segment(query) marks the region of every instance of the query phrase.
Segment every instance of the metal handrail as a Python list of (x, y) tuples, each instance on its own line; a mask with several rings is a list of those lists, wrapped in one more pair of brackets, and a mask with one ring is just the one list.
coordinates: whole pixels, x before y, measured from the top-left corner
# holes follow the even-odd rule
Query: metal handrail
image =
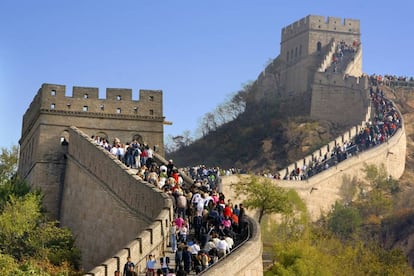
[(252, 223), (251, 223), (249, 218), (247, 218), (245, 227), (244, 228), (242, 231), (242, 240), (231, 250), (229, 254), (227, 254), (219, 259), (218, 261), (210, 265), (199, 273), (198, 275), (201, 275), (207, 272), (211, 268), (222, 262), (227, 258), (234, 252), (241, 248), (251, 237), (251, 232)]

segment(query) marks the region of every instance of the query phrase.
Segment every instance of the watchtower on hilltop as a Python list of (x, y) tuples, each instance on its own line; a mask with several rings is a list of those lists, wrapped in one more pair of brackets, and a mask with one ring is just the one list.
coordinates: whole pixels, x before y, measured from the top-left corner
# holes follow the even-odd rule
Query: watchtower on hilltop
[[(343, 19), (335, 17), (328, 17), (309, 15), (281, 29), (281, 44), (279, 56), (271, 62), (259, 76), (253, 87), (253, 92), (250, 99), (254, 102), (271, 102), (276, 99), (281, 114), (290, 115), (309, 115), (314, 118), (321, 119), (328, 119), (342, 123), (354, 123), (363, 117), (370, 102), (366, 100), (366, 80), (362, 80), (362, 47), (360, 41), (360, 21), (353, 19)], [(361, 95), (357, 97), (353, 96), (351, 100), (346, 100), (347, 104), (352, 104), (354, 117), (344, 119), (330, 115), (338, 114), (342, 107), (349, 111), (349, 106), (342, 105), (338, 98), (356, 93)], [(331, 112), (324, 110), (333, 102), (336, 109)], [(338, 54), (342, 55), (333, 68), (333, 62)], [(332, 89), (343, 94), (328, 94)], [(339, 81), (338, 78), (347, 79), (347, 81)], [(358, 103), (352, 100), (358, 99)]]
[(284, 73), (282, 77), (285, 83), (286, 91), (300, 92), (308, 90), (313, 80), (313, 74), (318, 69), (321, 64), (321, 59), (327, 51), (331, 48), (333, 41), (339, 42), (342, 41), (352, 45), (353, 41), (360, 41), (360, 20), (344, 19), (333, 17), (327, 17), (310, 15), (282, 28), (281, 34), (281, 42), (280, 59), (285, 65)]
[(20, 141), (19, 175), (28, 181), (31, 186), (41, 188), (45, 195), (44, 204), (52, 218), (59, 218), (60, 203), (65, 173), (66, 160), (65, 155), (69, 141), (67, 128), (75, 126), (89, 136), (98, 136), (106, 139), (111, 143), (116, 137), (123, 143), (135, 140), (155, 148), (162, 155), (164, 154), (163, 131), (164, 120), (162, 102), (162, 90), (139, 90), (139, 100), (132, 100), (132, 89), (106, 88), (106, 98), (100, 100), (98, 88), (84, 87), (73, 87), (72, 96), (65, 96), (66, 89), (65, 85), (43, 84), (34, 98), (23, 118), (22, 134)]

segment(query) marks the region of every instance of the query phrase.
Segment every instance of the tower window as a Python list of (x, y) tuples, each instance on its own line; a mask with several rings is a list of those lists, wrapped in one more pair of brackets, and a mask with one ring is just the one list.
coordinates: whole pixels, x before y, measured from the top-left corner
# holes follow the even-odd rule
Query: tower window
[(116, 113), (120, 114), (121, 112), (121, 108), (117, 108), (116, 111)]
[(100, 108), (103, 112), (104, 109), (104, 106), (105, 105), (101, 104), (100, 107)]
[(321, 42), (318, 42), (317, 45), (317, 51), (320, 52), (322, 48), (322, 46)]
[(51, 90), (50, 92), (51, 96), (56, 96), (56, 90)]
[(116, 98), (116, 100), (120, 101), (122, 99), (121, 95), (117, 95)]
[(149, 96), (149, 101), (154, 101), (154, 96), (150, 95), (152, 96)]
[(55, 109), (56, 107), (55, 103), (52, 103), (50, 106), (51, 109)]
[(88, 106), (83, 106), (83, 110), (82, 108), (83, 112), (87, 112), (88, 110)]
[(154, 110), (152, 109), (150, 109), (149, 112), (150, 115), (154, 115)]
[(135, 114), (137, 114), (138, 110), (138, 107), (135, 106), (133, 109)]
[(84, 94), (84, 98), (86, 99), (90, 97), (89, 96), (88, 94)]

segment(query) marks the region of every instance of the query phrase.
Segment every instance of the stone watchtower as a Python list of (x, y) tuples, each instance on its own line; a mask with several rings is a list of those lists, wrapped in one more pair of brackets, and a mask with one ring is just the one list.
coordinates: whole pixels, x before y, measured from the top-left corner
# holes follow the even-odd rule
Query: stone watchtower
[[(111, 144), (116, 136), (123, 143), (129, 142), (135, 139), (152, 147), (156, 147), (159, 154), (164, 155), (163, 140), (163, 127), (164, 121), (162, 101), (162, 90), (139, 90), (139, 100), (132, 100), (132, 89), (118, 89), (110, 88), (106, 89), (106, 99), (100, 99), (98, 88), (82, 87), (73, 87), (72, 97), (65, 96), (66, 90), (65, 85), (43, 84), (24, 115), (20, 145), (19, 174), (22, 178), (26, 179), (31, 186), (42, 190), (45, 195), (44, 205), (52, 218), (59, 219), (66, 163), (65, 154), (67, 149), (68, 137), (67, 129), (71, 126), (75, 126), (89, 136), (99, 136), (107, 139)], [(100, 166), (98, 160), (96, 165)]]
[[(325, 107), (320, 105), (330, 104), (331, 99), (327, 102), (320, 101), (318, 94), (316, 102), (314, 96), (321, 88), (327, 90), (333, 89), (340, 90), (345, 93), (349, 91), (365, 93), (359, 90), (365, 81), (358, 80), (362, 75), (362, 48), (360, 44), (360, 20), (309, 15), (281, 29), (281, 44), (279, 56), (271, 62), (259, 76), (254, 88), (254, 93), (250, 99), (269, 102), (269, 99), (277, 99), (282, 114), (291, 115), (309, 115), (314, 118), (321, 119), (329, 119), (330, 114), (321, 115), (319, 111)], [(343, 60), (343, 66), (334, 72), (328, 70), (340, 44), (353, 45), (357, 44), (356, 51), (349, 59)], [(363, 111), (357, 110), (358, 116)], [(366, 109), (365, 101), (362, 108)]]
[(333, 41), (344, 41), (351, 45), (355, 41), (360, 41), (360, 20), (344, 19), (333, 17), (327, 17), (310, 15), (283, 28), (281, 32), (281, 42), (280, 59), (285, 66), (281, 78), (288, 93), (300, 93), (308, 90), (313, 82), (314, 74), (320, 66), (326, 54), (332, 45)]

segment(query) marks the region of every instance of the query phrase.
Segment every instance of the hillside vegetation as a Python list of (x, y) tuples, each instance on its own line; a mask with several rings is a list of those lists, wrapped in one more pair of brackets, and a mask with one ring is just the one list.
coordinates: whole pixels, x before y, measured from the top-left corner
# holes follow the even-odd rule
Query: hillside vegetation
[(218, 166), (222, 168), (231, 168), (235, 167), (253, 172), (274, 171), (280, 169), (326, 144), (342, 132), (343, 127), (331, 123), (327, 121), (316, 121), (304, 116), (288, 117), (282, 114), (270, 103), (263, 103), (254, 108), (250, 108), (234, 120), (223, 125), (187, 146), (182, 147), (178, 151), (170, 153), (168, 157), (174, 159), (175, 163), (181, 166), (190, 166), (201, 164), (208, 166)]
[(18, 155), (18, 148), (15, 146), (10, 150), (2, 148), (0, 154), (0, 275), (81, 275), (80, 266), (80, 251), (74, 246), (75, 238), (68, 228), (60, 228), (58, 222), (48, 220), (42, 209), (42, 196), (40, 192), (31, 190), (27, 183), (19, 178), (16, 174)]

